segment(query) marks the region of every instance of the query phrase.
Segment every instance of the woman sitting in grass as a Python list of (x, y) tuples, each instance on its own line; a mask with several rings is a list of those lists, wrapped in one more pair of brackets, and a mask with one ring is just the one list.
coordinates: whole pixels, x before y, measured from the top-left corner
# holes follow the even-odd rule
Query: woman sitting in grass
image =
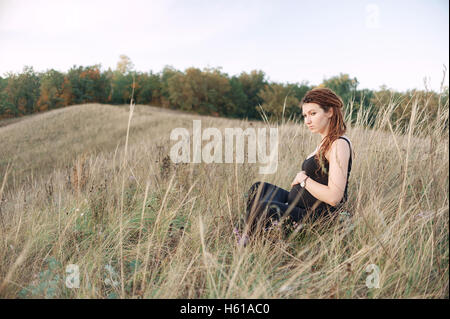
[[(343, 100), (331, 90), (326, 88), (316, 88), (306, 93), (300, 104), (305, 123), (311, 132), (318, 134), (322, 137), (321, 142), (313, 153), (308, 156), (302, 164), (302, 169), (295, 177), (291, 184), (292, 188), (288, 191), (271, 184), (258, 182), (252, 185), (248, 193), (245, 234), (253, 234), (256, 230), (267, 229), (272, 224), (277, 223), (283, 219), (296, 226), (307, 219), (314, 220), (323, 217), (332, 217), (334, 212), (347, 200), (347, 187), (352, 164), (352, 147), (348, 138), (344, 135), (346, 128), (343, 118)], [(249, 237), (244, 236), (244, 245)]]

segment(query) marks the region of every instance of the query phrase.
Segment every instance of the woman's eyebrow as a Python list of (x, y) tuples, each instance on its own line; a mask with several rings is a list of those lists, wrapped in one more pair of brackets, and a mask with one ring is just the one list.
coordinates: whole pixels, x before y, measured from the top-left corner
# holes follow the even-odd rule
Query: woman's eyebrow
[[(311, 110), (307, 112), (306, 113), (314, 112), (313, 111), (315, 110)], [(302, 115), (305, 116), (305, 113), (302, 112)]]

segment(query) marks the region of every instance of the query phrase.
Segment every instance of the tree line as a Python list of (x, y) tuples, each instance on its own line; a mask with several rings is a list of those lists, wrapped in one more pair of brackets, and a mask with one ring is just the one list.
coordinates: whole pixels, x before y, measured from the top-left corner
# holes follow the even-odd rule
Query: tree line
[[(306, 83), (285, 83), (269, 82), (261, 69), (232, 76), (222, 72), (220, 68), (206, 68), (202, 70), (192, 67), (182, 72), (167, 65), (160, 73), (134, 71), (132, 61), (126, 56), (122, 54), (115, 70), (101, 70), (101, 65), (85, 66), (73, 66), (66, 74), (53, 69), (38, 73), (31, 67), (25, 66), (21, 73), (9, 73), (4, 77), (0, 77), (0, 119), (14, 117), (85, 103), (129, 104), (134, 85), (134, 99), (136, 104), (152, 105), (202, 114), (236, 118), (261, 119), (263, 113), (272, 119), (279, 120), (290, 117), (301, 117), (299, 103), (307, 91), (317, 86)], [(395, 125), (406, 128), (412, 111), (411, 98), (415, 97), (419, 99), (422, 107), (426, 107), (429, 114), (429, 121), (438, 116), (440, 105), (444, 105), (448, 108), (448, 86), (441, 95), (433, 91), (423, 91), (411, 90), (404, 92), (395, 92), (383, 86), (378, 90), (358, 89), (358, 80), (346, 74), (339, 74), (323, 81), (319, 86), (330, 88), (342, 97), (344, 104), (352, 106), (347, 115), (349, 121), (355, 122), (361, 114), (365, 114), (365, 122), (369, 127), (374, 125), (379, 108), (393, 102), (396, 106), (391, 119)], [(448, 120), (445, 125), (448, 129)]]

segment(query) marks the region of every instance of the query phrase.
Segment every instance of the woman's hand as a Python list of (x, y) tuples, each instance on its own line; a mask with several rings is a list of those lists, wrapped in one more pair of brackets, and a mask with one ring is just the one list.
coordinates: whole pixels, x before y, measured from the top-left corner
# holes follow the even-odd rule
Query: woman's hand
[(306, 179), (307, 176), (305, 171), (302, 171), (298, 173), (295, 178), (291, 184), (291, 187), (297, 184), (299, 184), (305, 179)]

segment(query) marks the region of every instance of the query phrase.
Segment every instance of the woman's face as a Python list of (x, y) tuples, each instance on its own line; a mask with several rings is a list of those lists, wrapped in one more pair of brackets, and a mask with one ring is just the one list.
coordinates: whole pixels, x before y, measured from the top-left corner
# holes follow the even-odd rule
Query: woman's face
[(318, 133), (322, 135), (326, 135), (329, 123), (331, 118), (333, 114), (332, 108), (326, 113), (318, 104), (314, 103), (304, 103), (302, 109), (302, 114), (304, 117), (304, 121), (310, 131), (314, 133)]

